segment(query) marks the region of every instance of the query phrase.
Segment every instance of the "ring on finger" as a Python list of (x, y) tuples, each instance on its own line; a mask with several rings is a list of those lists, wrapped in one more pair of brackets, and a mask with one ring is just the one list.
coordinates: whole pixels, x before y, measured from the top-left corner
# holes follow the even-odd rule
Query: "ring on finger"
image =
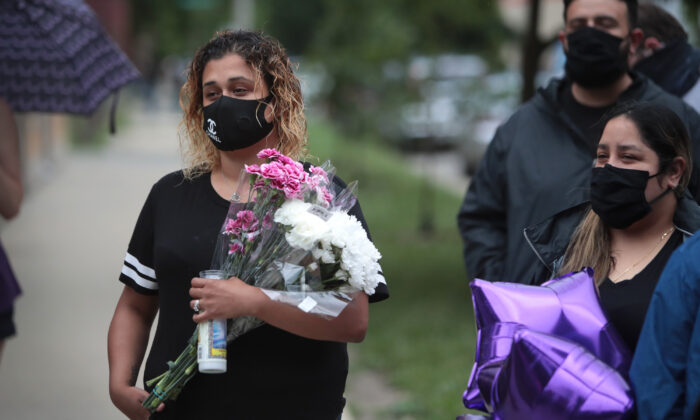
[(194, 312), (200, 312), (200, 308), (199, 303), (200, 305), (200, 301), (201, 300), (197, 299), (194, 301), (193, 308)]

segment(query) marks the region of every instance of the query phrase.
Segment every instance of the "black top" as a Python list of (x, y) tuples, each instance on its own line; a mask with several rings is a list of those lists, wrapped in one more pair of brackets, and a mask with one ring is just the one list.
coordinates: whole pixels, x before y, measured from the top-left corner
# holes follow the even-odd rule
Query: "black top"
[(683, 234), (676, 229), (667, 242), (654, 258), (644, 269), (631, 279), (621, 281), (615, 284), (607, 277), (600, 286), (601, 303), (609, 319), (621, 336), (632, 352), (634, 352), (655, 287), (668, 260), (675, 249), (683, 243)]
[(572, 91), (572, 85), (568, 80), (560, 92), (561, 98), (560, 98), (563, 111), (568, 115), (572, 122), (585, 137), (588, 142), (590, 142), (590, 146), (593, 150), (602, 134), (603, 128), (601, 119), (608, 110), (612, 108), (612, 105), (601, 107), (590, 107), (579, 103), (574, 97)]
[[(230, 342), (227, 353), (227, 374), (196, 374), (175, 401), (167, 403), (164, 412), (152, 415), (156, 419), (184, 419), (205, 418), (228, 419), (336, 419), (344, 407), (343, 395), (348, 366), (346, 344), (306, 339), (268, 325), (264, 325)], [(158, 294), (160, 307), (156, 331), (145, 369), (145, 378), (150, 379), (167, 370), (167, 361), (174, 360), (184, 348), (195, 328), (189, 303), (190, 282), (201, 270), (209, 268), (217, 237), (230, 203), (218, 195), (211, 184), (210, 173), (191, 180), (184, 179), (182, 171), (167, 175), (154, 185), (140, 213), (119, 280), (138, 292), (146, 294)], [(388, 297), (387, 285), (380, 283), (370, 301), (378, 301)], [(366, 226), (360, 207), (358, 203), (349, 213), (354, 215)], [(342, 180), (335, 183), (342, 187)]]

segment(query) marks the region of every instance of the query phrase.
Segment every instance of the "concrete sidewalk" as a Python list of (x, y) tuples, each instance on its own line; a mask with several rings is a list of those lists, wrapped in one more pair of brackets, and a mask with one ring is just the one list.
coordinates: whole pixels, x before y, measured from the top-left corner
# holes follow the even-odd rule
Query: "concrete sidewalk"
[(117, 279), (132, 230), (141, 207), (152, 184), (164, 174), (179, 168), (176, 132), (179, 115), (134, 114), (130, 127), (123, 127), (106, 148), (96, 152), (70, 152), (59, 165), (54, 179), (28, 194), (18, 218), (8, 223), (0, 235), (24, 292), (15, 305), (15, 319), (19, 335), (7, 341), (0, 365), (0, 420), (120, 419), (124, 417), (112, 405), (108, 395), (108, 371), (106, 345), (107, 329), (122, 287)]

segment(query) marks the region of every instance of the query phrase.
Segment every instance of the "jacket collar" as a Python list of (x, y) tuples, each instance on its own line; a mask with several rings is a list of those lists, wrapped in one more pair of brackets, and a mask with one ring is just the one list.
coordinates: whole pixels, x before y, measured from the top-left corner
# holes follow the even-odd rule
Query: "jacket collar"
[[(555, 262), (563, 255), (574, 232), (590, 205), (589, 200), (584, 200), (536, 224), (527, 227), (523, 231), (526, 241), (538, 260), (550, 270)], [(679, 201), (674, 216), (674, 225), (686, 238), (691, 236), (700, 229), (700, 207), (687, 190)]]
[[(540, 87), (537, 91), (537, 96), (545, 102), (540, 104), (547, 106), (548, 111), (558, 113), (561, 111), (561, 90), (565, 88), (570, 88), (572, 81), (566, 76), (562, 78), (552, 78), (545, 87)], [(632, 84), (623, 92), (622, 92), (615, 103), (624, 102), (630, 100), (636, 100), (641, 98), (648, 85), (648, 78), (640, 73), (632, 70), (628, 73), (632, 79)]]

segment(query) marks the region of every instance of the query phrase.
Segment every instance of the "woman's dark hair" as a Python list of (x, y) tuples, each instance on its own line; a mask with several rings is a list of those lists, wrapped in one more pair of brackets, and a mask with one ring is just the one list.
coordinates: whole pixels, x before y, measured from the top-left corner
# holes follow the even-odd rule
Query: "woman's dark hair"
[(675, 112), (663, 105), (650, 102), (642, 102), (630, 101), (617, 105), (603, 117), (603, 127), (612, 119), (623, 116), (633, 122), (638, 130), (643, 142), (656, 153), (659, 159), (659, 173), (666, 173), (675, 157), (682, 157), (686, 164), (684, 172), (679, 180), (679, 184), (674, 190), (677, 196), (681, 197), (688, 185), (692, 171), (692, 156), (690, 139), (685, 125)]
[[(636, 0), (616, 0), (618, 1), (622, 1), (627, 4), (628, 25), (630, 30), (637, 27), (638, 1)], [(566, 23), (567, 12), (569, 6), (574, 0), (564, 0), (564, 22)]]

